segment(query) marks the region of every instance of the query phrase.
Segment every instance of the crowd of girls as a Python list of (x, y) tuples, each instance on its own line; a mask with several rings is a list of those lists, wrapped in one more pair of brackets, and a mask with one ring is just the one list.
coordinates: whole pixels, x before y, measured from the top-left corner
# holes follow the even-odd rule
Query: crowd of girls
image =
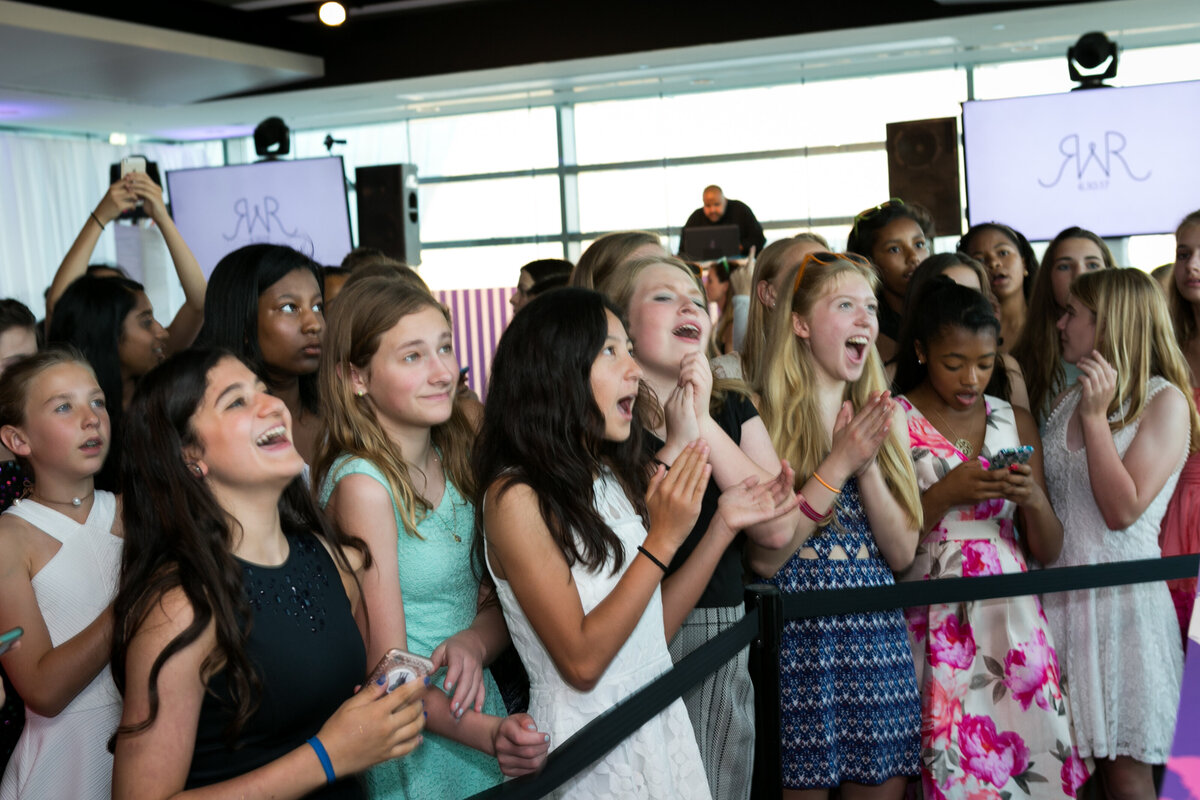
[[(287, 246), (251, 244), (225, 256), (206, 285), (151, 181), (135, 174), (110, 187), (70, 250), (48, 295), (50, 349), (38, 353), (38, 324), (23, 305), (0, 302), (0, 436), (5, 512), (0, 518), (0, 631), (23, 627), (23, 642), (0, 660), (28, 718), (0, 786), (0, 798), (228, 796), (461, 798), (541, 767), (551, 749), (741, 619), (744, 583), (759, 578), (794, 593), (1152, 557), (1198, 549), (1200, 211), (1178, 226), (1176, 264), (1166, 294), (1140, 270), (1117, 269), (1102, 239), (1069, 227), (1050, 242), (1040, 266), (1021, 232), (996, 222), (972, 227), (952, 254), (929, 256), (934, 227), (922, 208), (895, 198), (857, 216), (842, 254), (811, 233), (772, 244), (734, 276), (710, 270), (710, 289), (649, 232), (602, 235), (574, 266), (538, 261), (524, 267), (482, 406), (462, 393), (450, 317), (413, 271), (378, 254), (359, 253), (336, 275)], [(1109, 798), (1149, 798), (1173, 730), (1193, 583), (1139, 585), (788, 621), (783, 632), (781, 730), (757, 727), (745, 650), (560, 788), (558, 796), (748, 798), (756, 736), (779, 736), (785, 797), (895, 800), (910, 787), (927, 798), (1073, 797), (1094, 773)], [(187, 301), (171, 325), (160, 327), (142, 287), (114, 269), (84, 269), (102, 228), (139, 200), (163, 233)], [(432, 659), (434, 674), (390, 691), (366, 677), (392, 647)], [(512, 645), (528, 673), (528, 707), (508, 709), (491, 667)], [(726, 294), (717, 326), (708, 312), (715, 290)]]

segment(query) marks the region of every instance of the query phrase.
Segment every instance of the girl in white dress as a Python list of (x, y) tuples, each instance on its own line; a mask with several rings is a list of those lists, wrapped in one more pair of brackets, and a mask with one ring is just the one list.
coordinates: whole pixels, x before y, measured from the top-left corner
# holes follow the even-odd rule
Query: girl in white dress
[[(561, 743), (590, 721), (672, 667), (667, 642), (689, 612), (696, 586), (703, 586), (737, 530), (792, 510), (796, 499), (776, 496), (775, 485), (749, 480), (726, 491), (706, 536), (681, 569), (689, 578), (660, 586), (667, 566), (696, 521), (710, 472), (707, 444), (694, 441), (668, 468), (660, 464), (652, 476), (642, 435), (645, 400), (639, 397), (642, 371), (632, 357), (629, 338), (613, 307), (596, 292), (565, 288), (537, 298), (514, 317), (497, 350), (475, 463), (483, 496), (476, 505), (484, 529), (482, 557), (492, 575), (510, 632), (531, 679), (530, 712)], [(711, 796), (695, 738), (683, 701), (678, 700), (561, 789), (557, 797), (707, 798)]]
[(0, 785), (0, 798), (108, 798), (113, 761), (105, 746), (117, 724), (122, 706), (109, 670), (113, 618), (111, 604), (116, 588), (122, 544), (117, 497), (95, 489), (93, 479), (107, 456), (110, 431), (104, 396), (90, 367), (75, 354), (51, 350), (24, 359), (7, 369), (0, 390), (0, 441), (32, 467), (36, 482), (31, 494), (0, 515), (0, 630), (23, 627), (23, 645), (3, 656), (3, 665), (26, 704), (27, 723)]
[[(1134, 269), (1114, 269), (1082, 274), (1072, 282), (1065, 313), (1058, 322), (1064, 359), (1081, 370), (1078, 382), (1061, 396), (1047, 421), (1044, 439), (1046, 481), (1051, 500), (1064, 528), (1063, 547), (1055, 567), (1159, 557), (1159, 526), (1186, 457), (1200, 445), (1200, 420), (1190, 399), (1187, 367), (1174, 338), (1162, 292), (1146, 274)], [(1173, 606), (1165, 583), (1157, 582), (1053, 594), (1044, 599), (1067, 685), (1081, 755), (1094, 757), (1109, 798), (1154, 798), (1151, 764), (1167, 762), (1179, 703), (1182, 651)]]

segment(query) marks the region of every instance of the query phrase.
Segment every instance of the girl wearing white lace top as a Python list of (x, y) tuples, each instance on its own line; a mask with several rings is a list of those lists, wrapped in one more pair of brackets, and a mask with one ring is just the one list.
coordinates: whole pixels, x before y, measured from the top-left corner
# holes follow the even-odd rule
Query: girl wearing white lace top
[[(595, 717), (671, 668), (667, 645), (737, 530), (791, 510), (797, 503), (787, 490), (778, 498), (775, 484), (749, 480), (726, 491), (706, 536), (671, 582), (662, 583), (666, 567), (694, 524), (711, 470), (704, 442), (690, 443), (668, 470), (661, 463), (652, 475), (642, 436), (645, 405), (640, 385), (642, 370), (631, 356), (631, 344), (612, 304), (590, 290), (561, 289), (536, 298), (513, 319), (496, 352), (481, 436), (476, 447), (476, 470), (484, 495), (476, 506), (484, 530), (482, 558), (493, 576), (509, 630), (531, 679), (530, 713), (554, 733), (553, 748)], [(704, 769), (683, 702), (678, 700), (560, 790), (567, 795), (660, 798), (710, 797)]]
[(109, 669), (113, 619), (111, 603), (116, 587), (122, 543), (116, 497), (95, 489), (93, 479), (107, 456), (110, 431), (105, 399), (92, 369), (75, 354), (49, 350), (23, 359), (7, 369), (0, 390), (0, 439), (8, 449), (31, 465), (37, 482), (31, 493), (0, 516), (0, 630), (23, 627), (23, 646), (4, 655), (2, 664), (25, 702), (28, 721), (0, 785), (0, 797), (108, 798), (113, 759), (104, 746), (119, 720), (121, 705)]
[[(1149, 276), (1135, 269), (1114, 269), (1082, 274), (1073, 281), (1065, 312), (1058, 323), (1064, 359), (1081, 370), (1077, 384), (1063, 393), (1047, 421), (1044, 443), (1046, 480), (1051, 500), (1064, 528), (1063, 548), (1055, 566), (1157, 558), (1159, 526), (1186, 456), (1200, 445), (1200, 419), (1189, 399), (1188, 370), (1174, 338), (1163, 295)], [(1092, 589), (1048, 595), (1044, 602), (1067, 683), (1081, 755), (1094, 757), (1109, 798), (1154, 798), (1151, 764), (1165, 762), (1169, 753), (1179, 699), (1182, 651), (1171, 599), (1163, 582)]]

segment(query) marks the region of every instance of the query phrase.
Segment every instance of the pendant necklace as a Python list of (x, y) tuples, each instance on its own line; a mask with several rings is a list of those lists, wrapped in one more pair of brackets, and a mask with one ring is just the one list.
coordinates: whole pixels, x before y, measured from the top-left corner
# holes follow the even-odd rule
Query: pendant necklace
[(953, 442), (953, 446), (965, 455), (968, 459), (973, 456), (975, 450), (974, 446), (969, 438), (959, 436), (957, 431), (937, 409), (933, 409), (934, 412), (946, 428), (947, 432), (954, 436), (958, 437)]

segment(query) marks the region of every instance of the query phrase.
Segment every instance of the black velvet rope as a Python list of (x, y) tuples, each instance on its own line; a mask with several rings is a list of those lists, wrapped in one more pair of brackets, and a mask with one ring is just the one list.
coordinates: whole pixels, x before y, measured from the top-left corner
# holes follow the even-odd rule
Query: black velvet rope
[[(783, 595), (784, 615), (787, 620), (935, 604), (964, 602), (1195, 577), (1200, 569), (1200, 554), (1040, 570), (1014, 574), (908, 582), (889, 586), (820, 591)], [(607, 754), (615, 746), (752, 642), (758, 635), (759, 613), (756, 609), (667, 672), (582, 728), (549, 755), (541, 773), (512, 780), (470, 796), (469, 800), (500, 798), (531, 800), (545, 796)]]

